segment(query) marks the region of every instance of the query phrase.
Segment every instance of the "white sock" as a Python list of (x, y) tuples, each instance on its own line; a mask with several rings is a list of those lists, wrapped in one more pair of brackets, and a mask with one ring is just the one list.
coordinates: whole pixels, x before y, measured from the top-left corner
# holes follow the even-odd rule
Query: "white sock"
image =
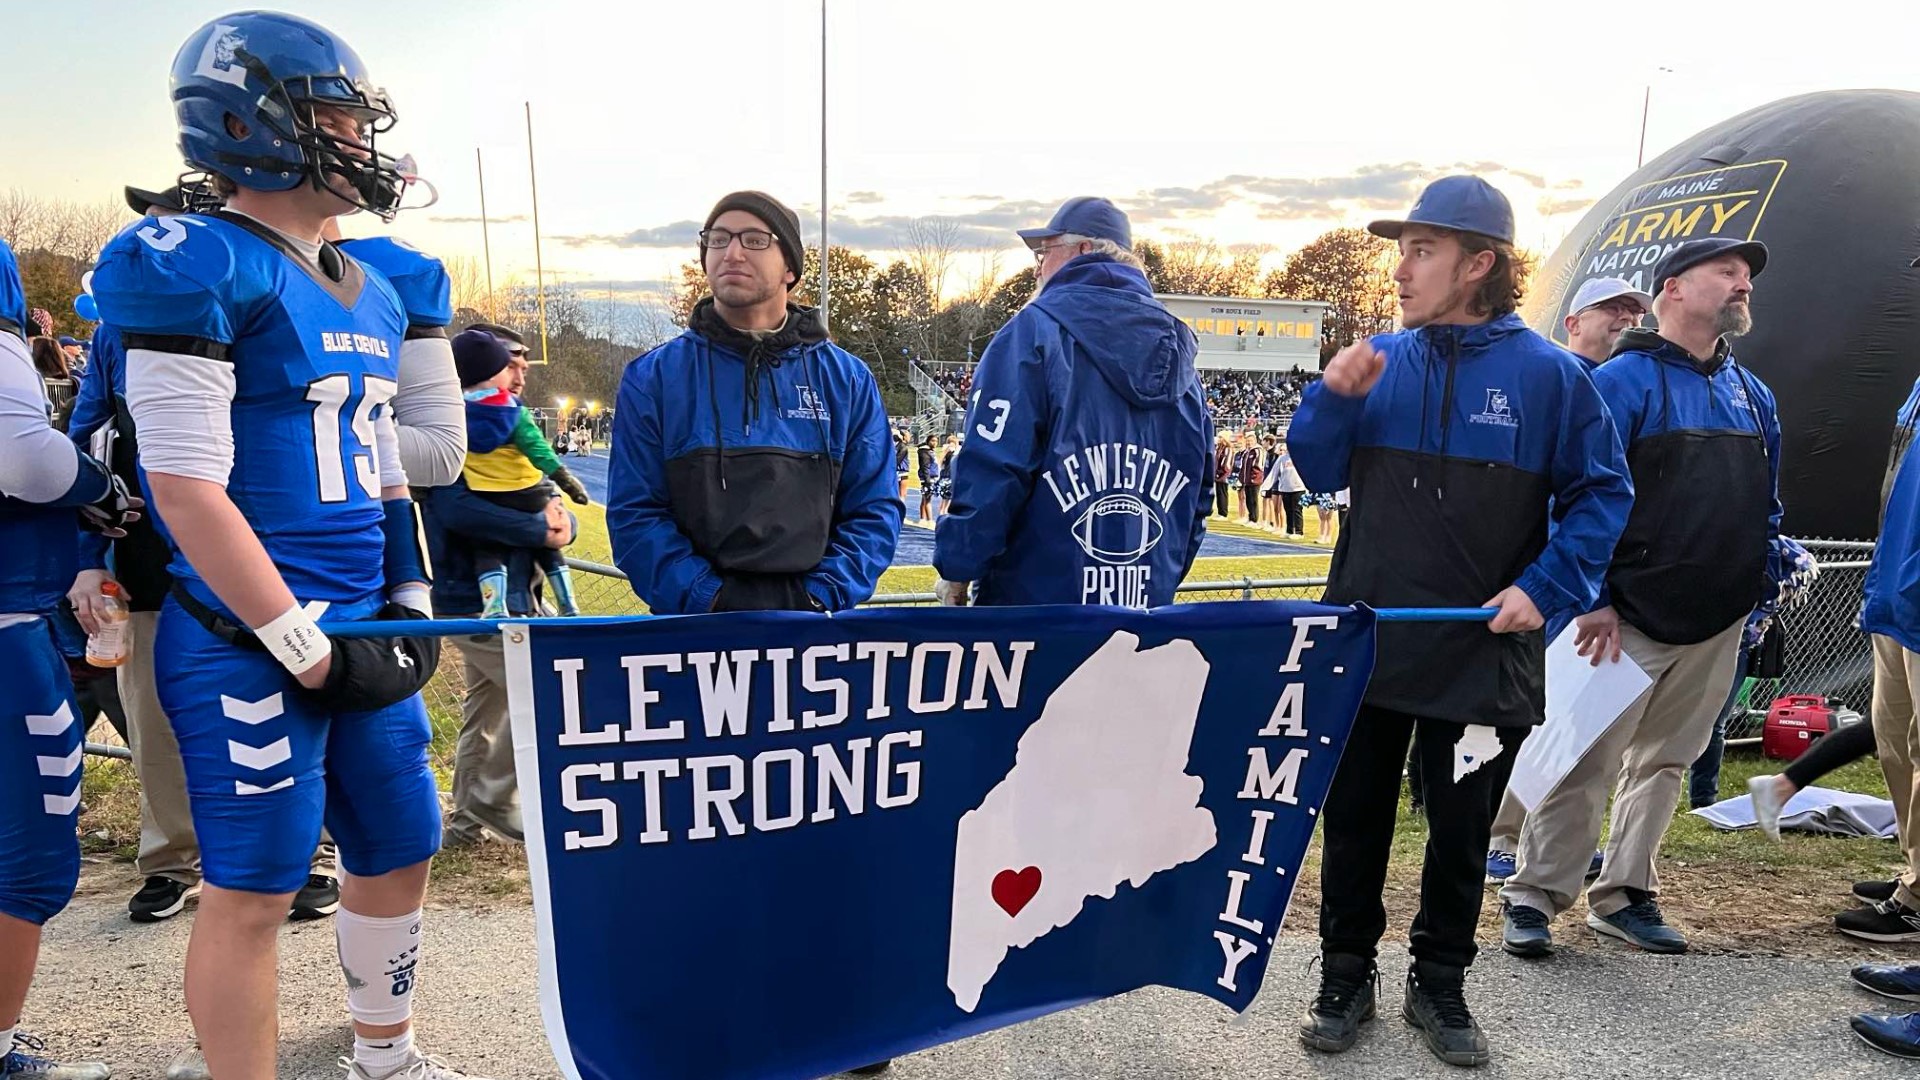
[(379, 918), (360, 915), (342, 907), (334, 917), (339, 958), (348, 987), (347, 1002), (351, 1017), (362, 1024), (383, 1026), (402, 1023), (411, 1018), (411, 997), (415, 986), (421, 941), (421, 911), (397, 917)]
[(407, 1062), (412, 1056), (413, 1035), (410, 1029), (398, 1035), (371, 1041), (356, 1033), (354, 1044), (354, 1061), (361, 1066), (362, 1071), (373, 1076), (381, 1076), (394, 1070)]
[(17, 1025), (6, 1029), (0, 1029), (0, 1058), (4, 1058), (12, 1049), (15, 1035), (18, 1029)]

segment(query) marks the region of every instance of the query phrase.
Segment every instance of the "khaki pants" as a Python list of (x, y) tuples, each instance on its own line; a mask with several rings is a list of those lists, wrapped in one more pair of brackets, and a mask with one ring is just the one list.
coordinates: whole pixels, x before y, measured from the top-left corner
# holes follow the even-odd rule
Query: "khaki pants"
[(447, 828), (458, 839), (477, 839), (482, 825), (505, 839), (520, 839), (522, 824), (509, 716), (503, 642), (497, 634), (483, 638), (461, 638), (458, 645), (464, 660), (466, 692), (463, 704), (463, 724), (457, 739), (452, 790), (453, 810)]
[(142, 877), (167, 877), (189, 885), (199, 881), (200, 855), (190, 811), (181, 754), (169, 721), (158, 700), (154, 668), (154, 652), (158, 612), (133, 612), (128, 623), (128, 658), (116, 677), (128, 724), (128, 735), (135, 771), (140, 783), (141, 832), (136, 867)]
[(1489, 851), (1517, 852), (1527, 814), (1524, 805), (1509, 791), (1502, 794), (1490, 836)]
[(1920, 891), (1916, 891), (1916, 880), (1920, 878), (1920, 835), (1916, 835), (1915, 816), (1920, 810), (1920, 728), (1916, 728), (1914, 686), (1920, 683), (1920, 655), (1907, 650), (1892, 638), (1873, 634), (1874, 682), (1871, 719), (1879, 758), (1895, 810), (1898, 838), (1908, 866), (1900, 875), (1896, 898), (1908, 908), (1920, 908)]
[(1555, 916), (1573, 906), (1588, 871), (1608, 798), (1607, 780), (1618, 777), (1603, 873), (1586, 891), (1590, 910), (1605, 917), (1630, 905), (1627, 889), (1659, 893), (1656, 857), (1681, 795), (1683, 770), (1705, 749), (1736, 667), (1744, 619), (1703, 642), (1678, 647), (1653, 641), (1625, 622), (1621, 623), (1623, 651), (1653, 679), (1652, 686), (1636, 700), (1526, 819), (1517, 850), (1517, 870), (1500, 892), (1504, 900)]

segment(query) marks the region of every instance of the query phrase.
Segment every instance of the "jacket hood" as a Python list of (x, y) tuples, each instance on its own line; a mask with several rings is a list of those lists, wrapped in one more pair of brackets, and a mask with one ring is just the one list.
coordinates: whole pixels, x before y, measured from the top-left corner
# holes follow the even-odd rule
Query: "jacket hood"
[(1703, 364), (1684, 348), (1659, 334), (1657, 330), (1645, 328), (1630, 328), (1620, 334), (1609, 356), (1609, 360), (1627, 352), (1640, 352), (1648, 354), (1659, 360), (1705, 371), (1709, 375), (1718, 371), (1731, 357), (1730, 345), (1724, 336), (1717, 341), (1714, 355), (1709, 363)]
[(1154, 298), (1150, 284), (1142, 273), (1106, 255), (1084, 255), (1070, 261), (1052, 277), (1032, 305), (1061, 325), (1111, 386), (1137, 408), (1171, 408), (1196, 381), (1194, 360), (1198, 345), (1192, 331)]
[(488, 453), (508, 443), (517, 425), (522, 407), (518, 401), (507, 404), (493, 404), (468, 400), (465, 404), (468, 448), (469, 453)]
[(791, 302), (787, 306), (788, 317), (782, 327), (770, 334), (758, 336), (734, 328), (719, 316), (713, 297), (709, 296), (696, 303), (689, 319), (689, 330), (714, 344), (746, 358), (757, 351), (760, 357), (778, 357), (796, 348), (825, 342), (828, 338), (816, 308), (804, 308)]
[(1528, 330), (1526, 323), (1514, 312), (1483, 323), (1466, 325), (1451, 324), (1423, 326), (1415, 332), (1426, 346), (1437, 348), (1448, 345), (1456, 339), (1460, 348), (1467, 351), (1483, 350), (1511, 336)]

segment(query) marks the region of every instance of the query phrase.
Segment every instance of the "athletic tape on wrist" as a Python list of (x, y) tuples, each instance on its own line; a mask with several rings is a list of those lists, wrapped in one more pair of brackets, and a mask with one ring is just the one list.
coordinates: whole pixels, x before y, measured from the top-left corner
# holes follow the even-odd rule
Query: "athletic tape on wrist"
[(291, 673), (297, 676), (313, 668), (331, 653), (330, 640), (300, 605), (296, 605), (255, 631), (255, 635), (277, 661)]

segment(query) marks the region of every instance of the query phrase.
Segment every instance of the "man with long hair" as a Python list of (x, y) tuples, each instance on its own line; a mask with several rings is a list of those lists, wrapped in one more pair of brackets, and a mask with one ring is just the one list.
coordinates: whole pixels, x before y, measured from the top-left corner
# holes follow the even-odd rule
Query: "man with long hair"
[(1404, 331), (1355, 342), (1333, 357), (1322, 380), (1308, 387), (1287, 439), (1303, 481), (1314, 492), (1352, 488), (1353, 531), (1337, 547), (1325, 600), (1387, 606), (1498, 608), (1490, 623), (1382, 623), (1373, 676), (1323, 810), (1322, 983), (1300, 1029), (1304, 1044), (1330, 1053), (1349, 1049), (1375, 1008), (1377, 943), (1387, 927), (1382, 895), (1410, 740), (1430, 828), (1403, 1013), (1442, 1060), (1456, 1065), (1482, 1065), (1490, 1050), (1463, 997), (1482, 900), (1482, 869), (1493, 811), (1523, 737), (1543, 717), (1545, 619), (1590, 608), (1632, 500), (1624, 458), (1608, 413), (1580, 360), (1528, 329), (1514, 312), (1521, 292), (1511, 207), (1503, 195), (1478, 177), (1454, 176), (1430, 184), (1405, 220), (1374, 222), (1369, 230), (1399, 243), (1398, 285)]

